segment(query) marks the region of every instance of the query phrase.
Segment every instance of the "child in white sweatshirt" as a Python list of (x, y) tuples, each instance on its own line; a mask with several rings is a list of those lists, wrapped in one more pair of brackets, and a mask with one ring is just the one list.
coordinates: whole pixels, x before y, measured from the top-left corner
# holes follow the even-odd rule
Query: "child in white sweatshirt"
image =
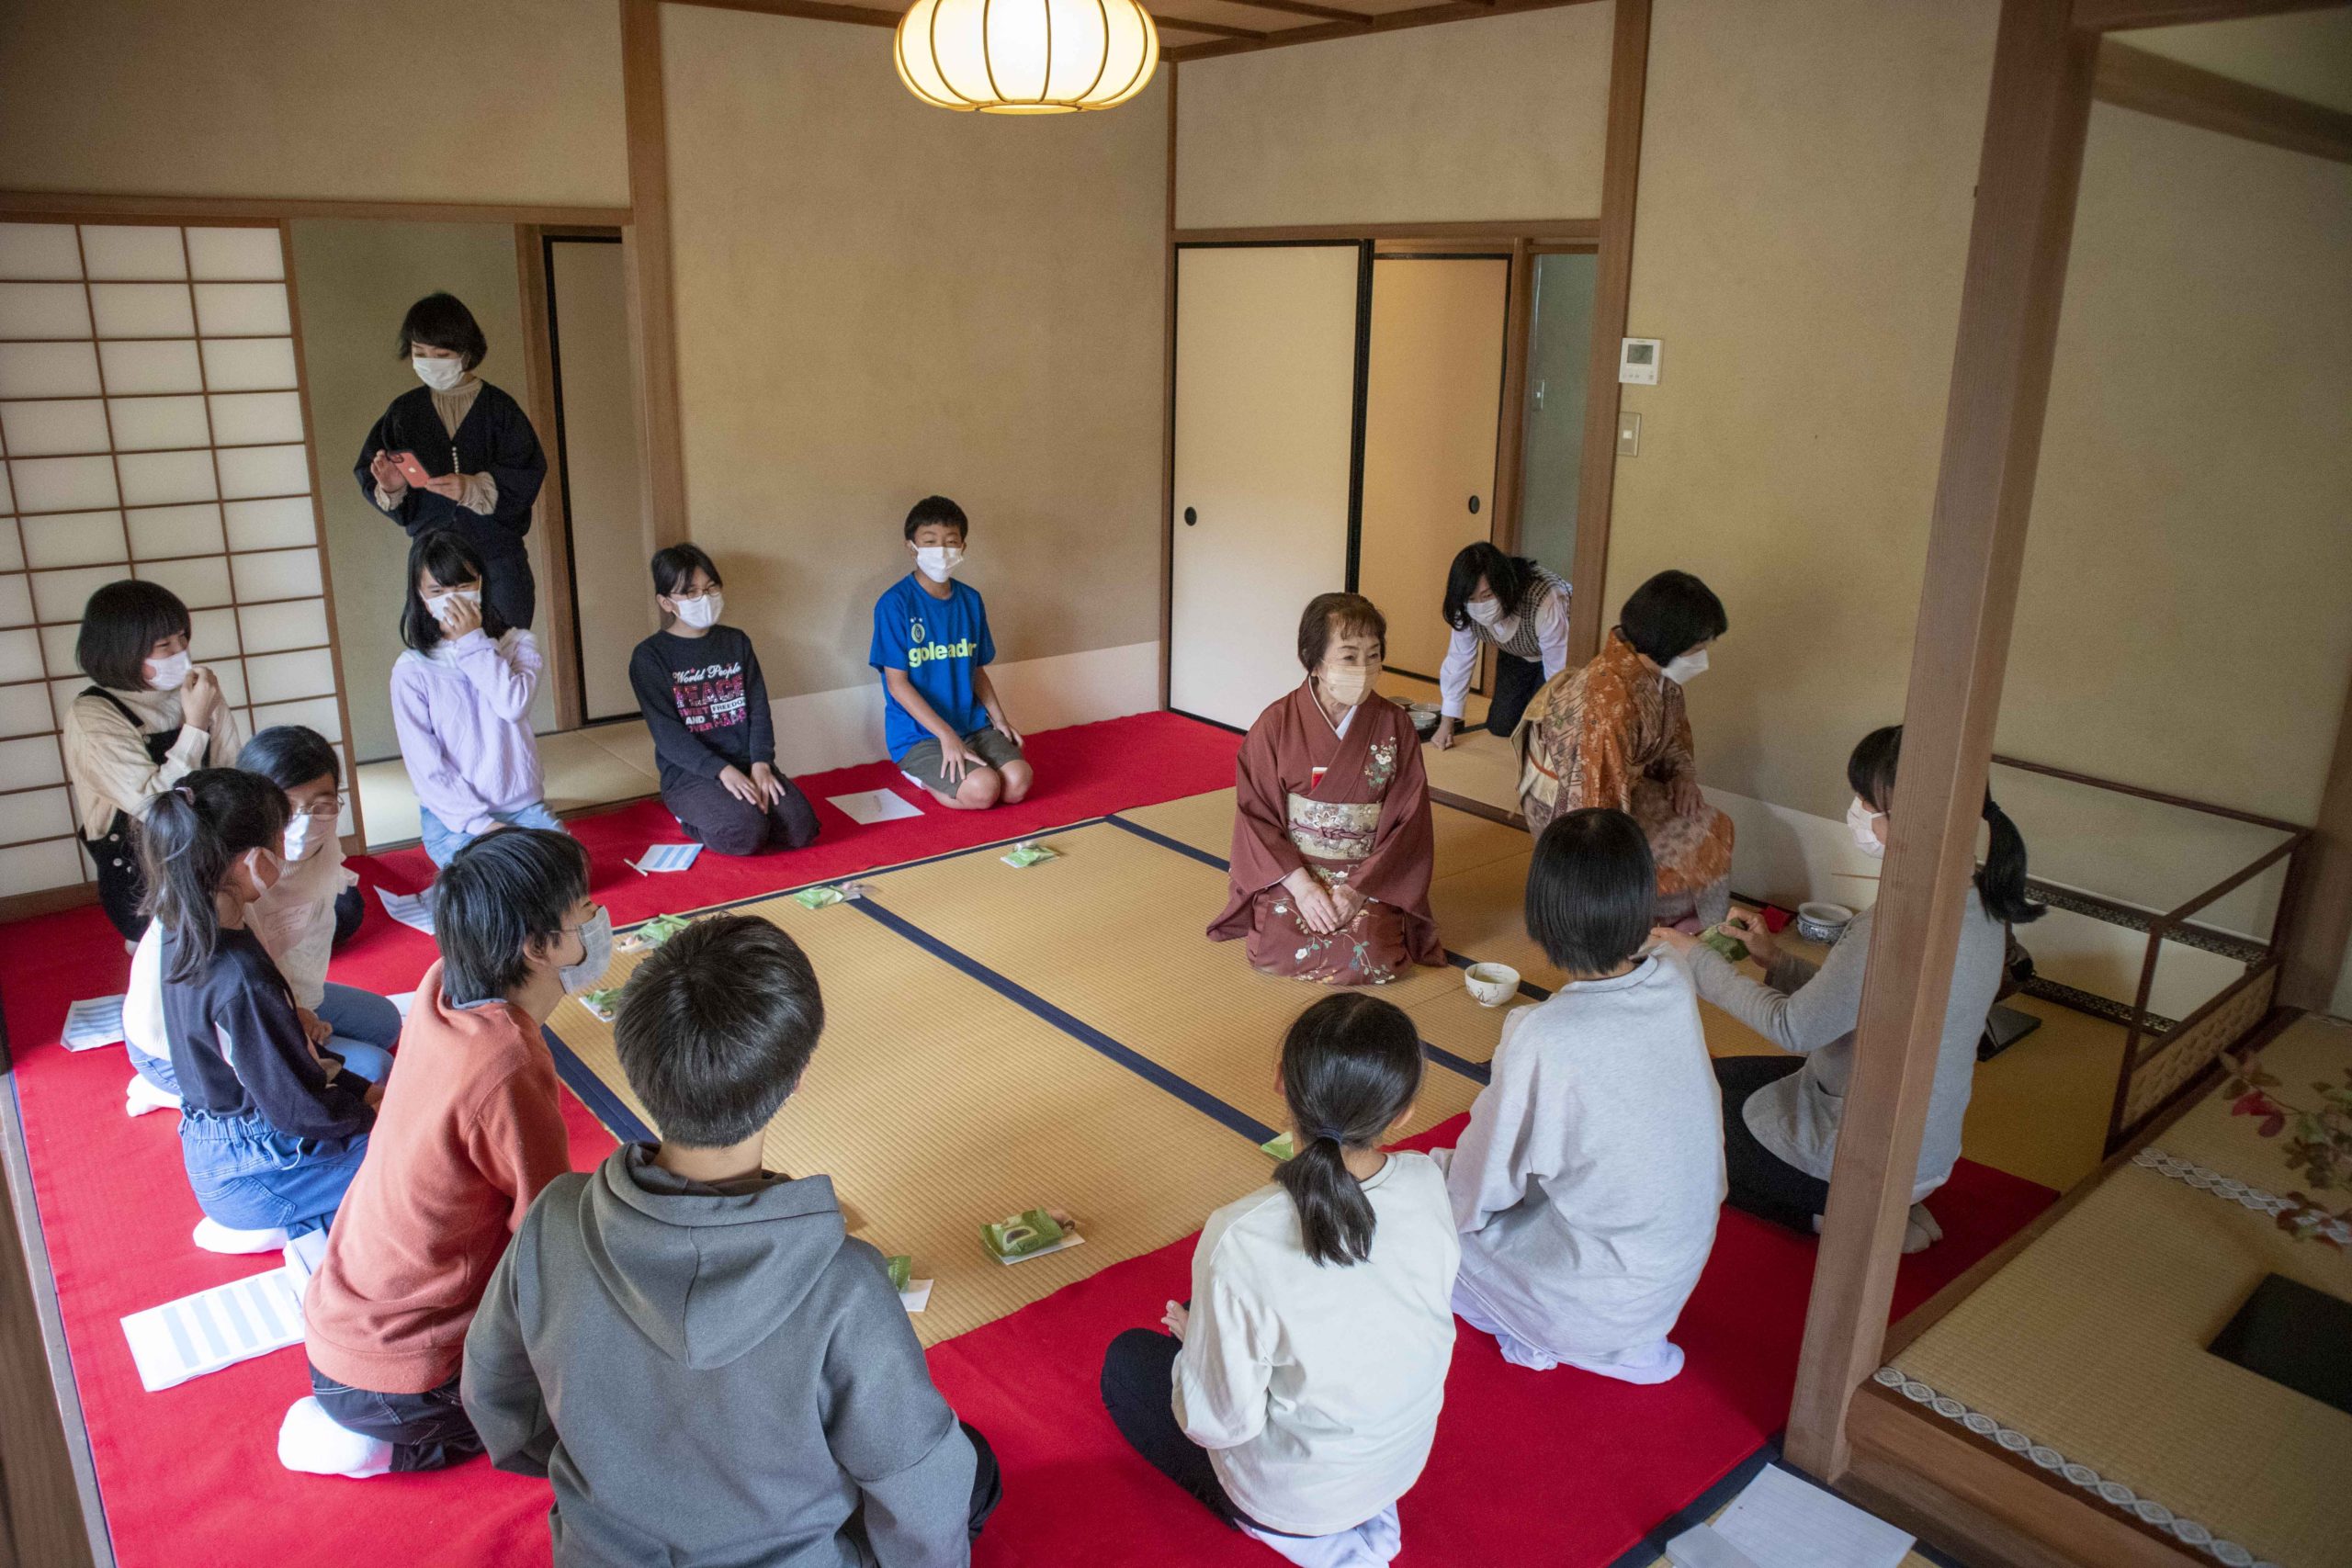
[(1381, 1152), (1379, 1142), (1410, 1116), (1423, 1070), (1418, 1031), (1399, 1008), (1367, 993), (1340, 992), (1315, 1003), (1292, 1026), (1283, 1048), (1281, 1072), (1296, 1154), (1278, 1169), (1276, 1182), (1213, 1213), (1195, 1249), (1190, 1305), (1169, 1303), (1164, 1334), (1131, 1329), (1108, 1348), (1101, 1392), (1114, 1424), (1145, 1458), (1227, 1521), (1304, 1568), (1368, 1568), (1391, 1562), (1402, 1542), (1396, 1500), (1417, 1481), (1430, 1450), (1454, 1341), (1450, 1299), (1460, 1256), (1440, 1170), (1425, 1155)]

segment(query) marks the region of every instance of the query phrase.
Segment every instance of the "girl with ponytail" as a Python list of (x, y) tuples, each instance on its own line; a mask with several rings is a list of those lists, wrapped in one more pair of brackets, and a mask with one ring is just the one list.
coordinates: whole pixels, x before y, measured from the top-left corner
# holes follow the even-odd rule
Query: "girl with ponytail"
[[(1821, 964), (1783, 953), (1761, 919), (1742, 910), (1724, 922), (1765, 971), (1760, 985), (1713, 951), (1670, 932), (1657, 935), (1686, 953), (1700, 993), (1793, 1055), (1725, 1058), (1714, 1063), (1724, 1098), (1724, 1136), (1732, 1204), (1799, 1230), (1818, 1230), (1852, 1059), (1874, 910), (1858, 915)], [(1987, 852), (1968, 893), (1927, 1115), (1904, 1251), (1921, 1251), (1942, 1235), (1923, 1201), (1947, 1179), (1958, 1157), (1980, 1039), (2006, 971), (2008, 927), (2036, 919), (2043, 910), (2027, 900), (2027, 851), (2020, 833), (1987, 791), (1981, 814), (1988, 828)], [(1883, 855), (1894, 803), (1902, 728), (1885, 727), (1866, 735), (1850, 754), (1846, 775), (1854, 795), (1846, 818), (1858, 852), (1874, 860)]]
[(1402, 1542), (1396, 1500), (1415, 1483), (1430, 1453), (1453, 1342), (1450, 1297), (1460, 1258), (1440, 1168), (1424, 1154), (1383, 1153), (1379, 1144), (1410, 1118), (1422, 1077), (1418, 1030), (1396, 1005), (1361, 992), (1337, 992), (1312, 1005), (1290, 1029), (1283, 1048), (1279, 1079), (1295, 1151), (1270, 1185), (1211, 1215), (1194, 1253), (1192, 1303), (1169, 1303), (1165, 1334), (1133, 1329), (1112, 1342), (1102, 1372), (1102, 1397), (1114, 1423), (1144, 1457), (1224, 1519), (1295, 1563), (1362, 1568), (1390, 1562)]
[(1621, 810), (1586, 807), (1552, 819), (1536, 844), (1524, 896), (1527, 931), (1568, 979), (1547, 1001), (1508, 1014), (1490, 1075), (1446, 1168), (1464, 1257), (1453, 1309), (1471, 1326), (1494, 1335), (1505, 1360), (1540, 1371), (1564, 1364), (1629, 1383), (1660, 1383), (1679, 1373), (1684, 1353), (1668, 1338), (1708, 1258), (1725, 1188), (1719, 1099), (1689, 972), (1671, 957), (1646, 952), (1655, 903), (1655, 863), (1642, 825)]
[(260, 776), (226, 768), (192, 771), (150, 806), (141, 837), (149, 912), (156, 931), (162, 1030), (181, 1102), (183, 1161), (204, 1219), (196, 1229), (196, 1245), (216, 1251), (254, 1252), (281, 1247), (290, 1235), (325, 1227), (361, 1162), (380, 1089), (359, 1078), (357, 1061), (373, 1049), (307, 1028), (286, 982), (249, 925), (249, 910), (282, 876), (288, 799), (276, 784)]

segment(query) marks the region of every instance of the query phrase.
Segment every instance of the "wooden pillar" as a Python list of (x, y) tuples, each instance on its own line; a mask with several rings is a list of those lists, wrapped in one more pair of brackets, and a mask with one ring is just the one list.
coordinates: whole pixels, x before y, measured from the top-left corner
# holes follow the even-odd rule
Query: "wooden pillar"
[(2031, 502), (2097, 52), (2097, 36), (2070, 27), (2067, 0), (2003, 0), (1935, 506), (1911, 664), (1902, 760), (1858, 1031), (1856, 1067), (1844, 1111), (1788, 1430), (1788, 1459), (1825, 1481), (1847, 1468), (1846, 1412), (1854, 1389), (1878, 1367), (1970, 880)]
[(688, 538), (677, 379), (672, 243), (660, 0), (620, 0), (625, 127), (632, 220), (623, 231), (643, 478), (642, 502), (657, 548)]
[(2352, 941), (2352, 690), (2348, 690), (2318, 816), (2311, 872), (2294, 891), (2294, 907), (2281, 913), (2290, 932), (2278, 998), (2283, 1005), (2318, 1011), (2328, 1011)]
[(1607, 619), (1605, 578), (1612, 503), (1620, 391), (1616, 366), (1627, 321), (1651, 20), (1651, 0), (1617, 0), (1614, 12), (1600, 231), (1588, 372), (1588, 403), (1577, 504), (1577, 533), (1569, 575), (1573, 588), (1568, 656), (1571, 668), (1597, 655)]

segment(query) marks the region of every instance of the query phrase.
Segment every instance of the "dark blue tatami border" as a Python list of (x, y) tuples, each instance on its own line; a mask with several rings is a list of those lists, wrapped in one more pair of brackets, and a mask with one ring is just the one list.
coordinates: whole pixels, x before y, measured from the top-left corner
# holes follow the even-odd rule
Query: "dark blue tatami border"
[(542, 1025), (542, 1036), (550, 1050), (560, 1078), (615, 1137), (625, 1143), (658, 1143), (657, 1135), (548, 1026)]
[(870, 897), (850, 905), (882, 925), (978, 981), (1114, 1062), (1258, 1145), (1274, 1138), (1278, 1132), (1122, 1043), (1004, 976), (964, 953), (886, 908)]

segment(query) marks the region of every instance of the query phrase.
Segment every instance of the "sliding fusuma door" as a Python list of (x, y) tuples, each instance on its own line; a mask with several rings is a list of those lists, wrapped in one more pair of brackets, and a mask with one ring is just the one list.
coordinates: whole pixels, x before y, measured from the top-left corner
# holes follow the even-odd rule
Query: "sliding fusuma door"
[(1366, 246), (1347, 243), (1182, 246), (1177, 253), (1170, 702), (1179, 711), (1240, 728), (1302, 679), (1295, 644), (1300, 611), (1315, 594), (1346, 586), (1357, 433), (1360, 308)]

